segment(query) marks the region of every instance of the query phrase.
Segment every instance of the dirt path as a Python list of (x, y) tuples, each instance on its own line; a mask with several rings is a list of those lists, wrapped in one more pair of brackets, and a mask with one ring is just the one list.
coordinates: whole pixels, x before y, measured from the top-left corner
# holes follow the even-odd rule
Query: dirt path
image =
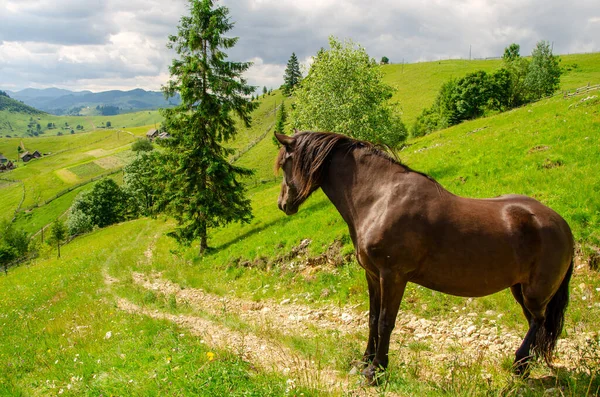
[[(200, 315), (177, 315), (163, 311), (145, 308), (121, 298), (117, 300), (118, 307), (127, 312), (171, 321), (204, 339), (208, 345), (238, 353), (245, 360), (262, 369), (285, 374), (293, 385), (297, 383), (317, 390), (352, 395), (376, 395), (379, 391), (375, 388), (364, 387), (363, 378), (354, 370), (347, 373), (328, 368), (329, 363), (312, 361), (277, 340), (281, 335), (309, 338), (318, 338), (334, 332), (343, 335), (357, 335), (365, 340), (368, 332), (367, 313), (357, 305), (340, 307), (333, 305), (314, 307), (293, 302), (289, 299), (278, 301), (266, 299), (259, 302), (228, 296), (220, 296), (195, 288), (185, 288), (163, 277), (161, 273), (144, 274), (135, 272), (130, 275), (134, 283), (150, 291), (175, 298), (178, 304), (187, 304)], [(498, 367), (507, 356), (511, 358), (521, 342), (523, 335), (500, 324), (503, 314), (489, 310), (482, 314), (469, 311), (469, 300), (465, 300), (464, 307), (454, 308), (451, 316), (429, 319), (419, 317), (407, 311), (400, 311), (390, 346), (390, 354), (395, 364), (407, 368), (419, 365), (420, 377), (434, 381), (440, 378), (439, 368), (468, 365), (479, 360), (486, 366)], [(574, 368), (580, 355), (576, 346), (583, 346), (589, 335), (579, 334), (558, 341), (556, 365), (570, 369)], [(226, 326), (219, 320), (225, 314), (237, 316), (241, 322), (250, 325), (249, 331), (242, 331)], [(142, 261), (151, 263), (157, 235), (144, 252)], [(110, 285), (120, 281), (104, 273), (105, 283)]]
[(337, 371), (326, 369), (317, 369), (317, 363), (304, 359), (286, 347), (271, 340), (259, 337), (250, 333), (241, 333), (208, 320), (199, 317), (186, 315), (176, 315), (140, 307), (125, 299), (119, 298), (117, 304), (120, 309), (130, 313), (141, 314), (154, 318), (169, 320), (189, 330), (203, 339), (210, 346), (235, 352), (245, 360), (268, 371), (274, 371), (285, 374), (294, 382), (299, 382), (306, 386), (319, 390), (328, 391), (334, 390), (349, 391), (349, 376), (343, 376)]
[[(283, 335), (294, 335), (306, 337), (314, 337), (328, 330), (339, 332), (343, 335), (361, 333), (366, 336), (368, 329), (367, 312), (357, 310), (359, 305), (339, 307), (331, 305), (317, 308), (291, 303), (287, 299), (280, 302), (269, 300), (257, 302), (230, 297), (224, 297), (208, 293), (200, 289), (190, 288), (183, 289), (177, 284), (165, 279), (158, 272), (149, 276), (139, 273), (133, 273), (132, 277), (135, 283), (149, 290), (175, 296), (177, 301), (186, 303), (195, 309), (211, 315), (222, 316), (224, 312), (239, 316), (242, 320), (258, 329), (274, 330)], [(420, 354), (421, 358), (434, 363), (456, 361), (458, 350), (461, 357), (476, 357), (484, 355), (486, 360), (491, 360), (498, 363), (507, 355), (512, 355), (522, 342), (523, 335), (498, 323), (503, 314), (489, 310), (482, 314), (467, 311), (469, 300), (466, 300), (464, 308), (455, 309), (464, 313), (456, 317), (426, 319), (402, 310), (398, 315), (394, 332), (392, 336), (391, 351), (401, 359), (409, 359), (413, 356), (407, 347), (410, 343), (418, 342), (426, 347)], [(556, 365), (571, 368), (575, 367), (577, 356), (577, 346), (582, 346), (589, 335), (581, 334), (558, 340)]]

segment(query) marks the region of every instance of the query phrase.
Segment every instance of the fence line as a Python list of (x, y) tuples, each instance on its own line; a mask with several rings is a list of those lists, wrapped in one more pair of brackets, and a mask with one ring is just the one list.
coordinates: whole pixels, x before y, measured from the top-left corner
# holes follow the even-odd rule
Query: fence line
[(600, 89), (600, 84), (592, 85), (589, 82), (587, 86), (586, 86), (575, 89), (573, 92), (569, 92), (568, 90), (563, 92), (563, 98), (567, 98), (582, 94), (595, 90)]

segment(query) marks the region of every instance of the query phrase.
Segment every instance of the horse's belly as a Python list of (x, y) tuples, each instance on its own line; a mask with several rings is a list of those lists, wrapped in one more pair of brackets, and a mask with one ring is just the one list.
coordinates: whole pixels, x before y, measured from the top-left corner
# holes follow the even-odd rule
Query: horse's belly
[(515, 268), (510, 266), (497, 267), (492, 265), (482, 266), (439, 266), (433, 271), (423, 271), (408, 280), (430, 289), (444, 293), (458, 296), (469, 297), (477, 297), (489, 295), (497, 292), (519, 283), (519, 275)]

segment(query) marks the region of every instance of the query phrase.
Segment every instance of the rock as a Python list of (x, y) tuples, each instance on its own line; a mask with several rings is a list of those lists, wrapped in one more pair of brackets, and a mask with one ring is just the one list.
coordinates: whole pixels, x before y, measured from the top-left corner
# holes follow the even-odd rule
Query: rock
[(341, 317), (342, 321), (346, 322), (350, 322), (354, 319), (353, 318), (350, 314), (346, 313), (342, 313)]
[(487, 310), (485, 313), (485, 315), (490, 316), (495, 315), (495, 312), (492, 310)]
[(476, 329), (477, 328), (473, 325), (469, 327), (468, 327), (465, 332), (467, 336), (470, 336)]
[(280, 302), (280, 306), (281, 305), (289, 304), (291, 301), (291, 299), (287, 298), (285, 299), (284, 299)]

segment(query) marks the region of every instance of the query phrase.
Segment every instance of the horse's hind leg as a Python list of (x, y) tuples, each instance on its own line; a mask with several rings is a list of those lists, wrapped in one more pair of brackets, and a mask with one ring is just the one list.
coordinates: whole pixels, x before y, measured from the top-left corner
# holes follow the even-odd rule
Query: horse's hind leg
[(363, 362), (367, 364), (371, 363), (375, 357), (375, 355), (378, 343), (378, 326), (381, 301), (379, 281), (378, 276), (366, 270), (366, 276), (368, 284), (369, 298), (370, 305), (369, 308), (369, 334), (367, 347), (363, 356)]
[(514, 369), (517, 374), (522, 375), (526, 374), (531, 356), (530, 352), (532, 344), (535, 342), (535, 337), (540, 323), (534, 324), (532, 315), (525, 305), (521, 284), (516, 284), (510, 288), (513, 295), (516, 300), (520, 305), (527, 320), (529, 327), (530, 327), (521, 345), (516, 352), (516, 357), (514, 363)]
[(531, 314), (524, 304), (524, 300), (522, 292), (522, 288), (521, 284), (517, 284), (511, 287), (510, 288), (510, 289), (515, 299), (519, 304), (520, 305), (525, 316), (527, 320), (528, 324), (530, 323), (532, 318)]
[(540, 328), (544, 326), (546, 308), (549, 299), (540, 298), (540, 293), (533, 287), (527, 285), (522, 287), (522, 306), (525, 313), (529, 313), (528, 322), (529, 320), (529, 329), (521, 345), (516, 351), (515, 366), (515, 372), (519, 375), (527, 375), (529, 363), (532, 356), (531, 350), (537, 346), (536, 337)]

